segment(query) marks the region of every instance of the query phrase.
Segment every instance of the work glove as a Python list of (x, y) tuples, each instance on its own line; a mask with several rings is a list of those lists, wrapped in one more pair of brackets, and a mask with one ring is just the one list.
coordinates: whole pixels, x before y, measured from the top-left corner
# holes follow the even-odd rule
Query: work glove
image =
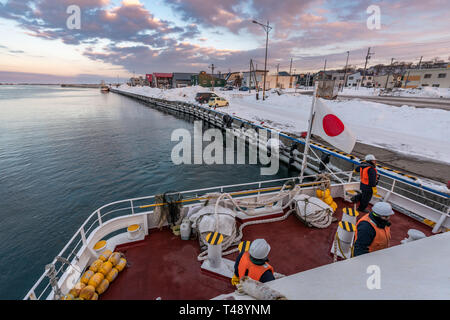
[(240, 280), (236, 275), (233, 275), (232, 280), (231, 278), (231, 282), (233, 286), (237, 286), (239, 284)]
[(376, 195), (377, 193), (377, 187), (372, 187), (373, 194)]

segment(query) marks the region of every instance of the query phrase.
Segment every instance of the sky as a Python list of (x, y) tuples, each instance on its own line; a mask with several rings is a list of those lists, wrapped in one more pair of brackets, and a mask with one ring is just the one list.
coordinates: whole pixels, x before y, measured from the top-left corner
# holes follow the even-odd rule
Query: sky
[[(0, 0), (0, 82), (67, 83), (97, 83), (101, 81), (125, 80), (131, 76), (157, 72), (210, 72), (211, 63), (215, 65), (215, 73), (248, 70), (251, 58), (260, 70), (264, 65), (266, 33), (263, 27), (251, 21), (270, 24), (268, 58), (268, 70), (275, 71), (278, 65), (280, 70), (289, 71), (291, 58), (294, 73), (317, 71), (323, 69), (326, 60), (326, 69), (344, 68), (349, 50), (349, 65), (363, 68), (368, 47), (373, 52), (368, 65), (387, 64), (392, 60), (418, 62), (421, 56), (426, 60), (437, 58), (447, 61), (450, 56), (450, 8), (446, 0), (391, 0), (387, 1), (315, 0), (226, 0), (216, 1), (194, 0)], [(79, 8), (80, 15), (77, 19), (68, 8), (75, 5)], [(79, 21), (79, 28), (68, 28), (68, 22)], [(371, 23), (379, 21), (379, 27), (373, 28), (367, 21)], [(379, 11), (367, 10), (375, 6)]]

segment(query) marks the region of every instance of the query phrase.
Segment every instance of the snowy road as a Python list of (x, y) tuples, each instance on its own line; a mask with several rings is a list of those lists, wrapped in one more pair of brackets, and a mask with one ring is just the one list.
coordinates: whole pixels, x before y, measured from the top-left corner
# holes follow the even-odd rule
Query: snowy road
[(401, 106), (406, 105), (415, 107), (420, 108), (429, 108), (446, 110), (450, 110), (450, 99), (434, 98), (421, 98), (399, 97), (377, 96), (356, 96), (342, 95), (338, 95), (338, 101), (344, 101), (354, 99), (358, 99), (377, 102), (394, 106)]

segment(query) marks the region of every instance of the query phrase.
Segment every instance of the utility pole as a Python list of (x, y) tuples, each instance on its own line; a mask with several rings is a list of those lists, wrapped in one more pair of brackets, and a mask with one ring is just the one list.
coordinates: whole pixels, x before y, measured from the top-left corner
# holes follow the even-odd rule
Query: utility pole
[(326, 67), (327, 59), (325, 59), (324, 67), (322, 80), (325, 80), (325, 73)]
[(349, 51), (347, 51), (347, 58), (345, 67), (344, 78), (344, 83), (342, 87), (341, 92), (343, 91), (344, 86), (346, 86), (347, 76), (347, 69), (349, 57)]
[(289, 88), (292, 88), (292, 64), (293, 60), (291, 57), (290, 68), (290, 72), (289, 70), (290, 77), (290, 81)]
[(251, 81), (252, 67), (252, 59), (250, 59), (249, 72), (249, 78), (248, 76), (249, 82), (249, 86), (248, 84), (249, 89), (249, 93), (251, 93), (251, 85), (252, 79)]
[(215, 85), (214, 76), (214, 69), (215, 67), (213, 63), (212, 65), (207, 68), (210, 68), (212, 71), (212, 91), (214, 91), (214, 83)]
[(259, 87), (258, 82), (256, 76), (256, 71), (252, 60), (250, 60), (250, 81), (252, 81), (252, 73), (253, 75), (253, 79), (255, 84), (256, 96), (256, 100), (259, 100)]
[(366, 78), (366, 73), (367, 63), (373, 53), (370, 52), (370, 48), (369, 46), (368, 51), (366, 57), (364, 71), (363, 70), (363, 75), (362, 79), (361, 84), (364, 84), (365, 76)]
[(407, 88), (407, 84), (409, 79), (410, 71), (411, 70), (409, 70), (407, 75), (404, 88)]
[(276, 88), (278, 88), (278, 83), (279, 69), (279, 65), (278, 63), (277, 68), (276, 83)]
[(388, 80), (390, 75), (392, 66), (394, 59), (395, 58), (391, 58), (391, 63), (390, 68), (388, 74), (388, 75), (385, 86), (385, 91), (387, 88)]
[(267, 60), (268, 42), (268, 37), (269, 33), (272, 28), (272, 27), (269, 26), (269, 21), (267, 21), (267, 25), (264, 25), (254, 20), (252, 22), (256, 24), (258, 24), (262, 26), (266, 32), (266, 46), (265, 57), (264, 76), (263, 95), (263, 100), (265, 100), (265, 93), (266, 83), (267, 65)]
[(421, 67), (421, 64), (423, 56), (422, 55), (419, 62), (418, 69), (422, 68)]

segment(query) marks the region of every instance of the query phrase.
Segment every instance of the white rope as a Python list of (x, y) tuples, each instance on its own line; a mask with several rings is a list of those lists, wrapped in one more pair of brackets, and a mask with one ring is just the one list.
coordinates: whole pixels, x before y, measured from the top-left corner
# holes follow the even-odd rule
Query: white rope
[(333, 212), (327, 207), (323, 207), (316, 203), (312, 203), (316, 206), (322, 209), (323, 210), (317, 210), (317, 211), (306, 216), (306, 208), (308, 204), (308, 199), (303, 199), (305, 200), (298, 200), (297, 204), (298, 206), (298, 202), (303, 201), (305, 204), (304, 211), (305, 215), (301, 216), (299, 212), (297, 210), (298, 214), (298, 217), (304, 221), (307, 225), (312, 226), (318, 228), (325, 228), (329, 227), (332, 222), (333, 216), (332, 218), (332, 214)]
[[(255, 208), (265, 206), (280, 201), (289, 195), (289, 201), (281, 207), (282, 211), (288, 207), (295, 201), (295, 197), (299, 194), (301, 190), (300, 186), (296, 186), (290, 191), (284, 191), (287, 186), (286, 183), (277, 194), (270, 198), (261, 201), (249, 202), (241, 200), (235, 200), (229, 193), (215, 194), (209, 196), (218, 196), (215, 205), (214, 215), (216, 220), (215, 231), (218, 232), (219, 228), (219, 215), (218, 211), (220, 202), (222, 202), (226, 199), (230, 200), (236, 210), (237, 210), (248, 216), (258, 215), (260, 213), (251, 213), (242, 208)], [(238, 251), (238, 247), (225, 251), (230, 247), (239, 244), (243, 236), (243, 230), (246, 226), (281, 221), (286, 219), (295, 209), (290, 209), (283, 216), (270, 219), (263, 219), (244, 223), (240, 226), (238, 234), (236, 236), (236, 230), (234, 227), (232, 233), (229, 237), (226, 237), (222, 243), (222, 255), (225, 256)], [(332, 218), (326, 209), (324, 215), (323, 210), (318, 214), (313, 214), (310, 219), (308, 215), (308, 223), (313, 226), (319, 228), (327, 228), (331, 223)], [(202, 261), (207, 259), (207, 250), (205, 250), (198, 255), (198, 261)], [(200, 235), (199, 239), (200, 243), (206, 244), (205, 236)]]

